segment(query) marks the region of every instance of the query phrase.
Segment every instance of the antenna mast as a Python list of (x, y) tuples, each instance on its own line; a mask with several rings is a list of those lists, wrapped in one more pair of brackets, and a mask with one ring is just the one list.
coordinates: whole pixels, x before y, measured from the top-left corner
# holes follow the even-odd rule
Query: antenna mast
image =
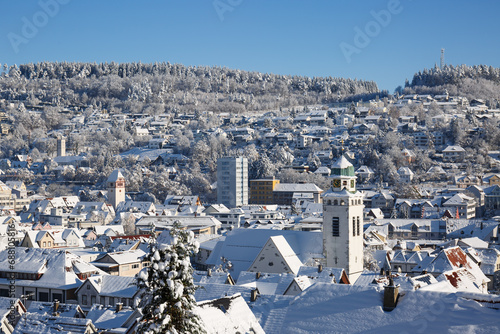
[(444, 57), (444, 53), (445, 49), (443, 47), (441, 50), (440, 65), (440, 69), (443, 69), (445, 64)]

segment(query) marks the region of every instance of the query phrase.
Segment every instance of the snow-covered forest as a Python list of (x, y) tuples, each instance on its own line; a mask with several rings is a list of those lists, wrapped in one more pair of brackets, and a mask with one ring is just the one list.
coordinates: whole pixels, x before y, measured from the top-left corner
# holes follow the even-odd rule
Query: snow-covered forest
[(400, 86), (401, 92), (407, 93), (428, 94), (442, 94), (444, 91), (448, 91), (450, 95), (459, 96), (464, 96), (470, 99), (475, 98), (480, 98), (485, 100), (490, 108), (498, 108), (500, 99), (500, 68), (496, 68), (486, 65), (477, 65), (473, 66), (461, 65), (457, 66), (449, 65), (440, 68), (436, 65), (434, 68), (421, 70), (413, 76), (411, 82), (407, 80), (405, 84), (404, 91)]
[(375, 82), (340, 78), (292, 76), (234, 70), (217, 67), (188, 67), (179, 64), (161, 63), (148, 64), (136, 63), (66, 63), (43, 62), (35, 64), (4, 66), (0, 84), (1, 98), (12, 100), (26, 100), (31, 104), (38, 102), (53, 103), (78, 106), (90, 104), (108, 109), (132, 113), (146, 112), (150, 114), (179, 111), (207, 110), (236, 113), (242, 113), (246, 111), (275, 109), (274, 108), (325, 103), (353, 98), (367, 97), (379, 93)]

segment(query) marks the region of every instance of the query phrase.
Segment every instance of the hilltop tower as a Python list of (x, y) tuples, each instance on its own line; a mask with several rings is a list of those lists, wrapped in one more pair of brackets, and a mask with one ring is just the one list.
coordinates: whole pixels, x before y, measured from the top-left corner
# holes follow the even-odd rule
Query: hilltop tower
[(326, 266), (333, 267), (344, 268), (348, 276), (351, 283), (354, 283), (363, 271), (363, 193), (356, 191), (356, 178), (353, 165), (342, 155), (334, 164), (332, 170), (332, 187), (323, 196), (323, 248), (326, 261)]
[(112, 172), (108, 178), (107, 183), (108, 196), (108, 200), (115, 210), (119, 203), (125, 201), (125, 179), (121, 172), (117, 169)]

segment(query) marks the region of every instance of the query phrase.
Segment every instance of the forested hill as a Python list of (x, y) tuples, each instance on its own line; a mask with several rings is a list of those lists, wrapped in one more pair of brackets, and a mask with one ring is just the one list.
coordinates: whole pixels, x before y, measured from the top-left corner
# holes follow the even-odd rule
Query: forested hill
[(411, 83), (407, 81), (405, 85), (405, 92), (441, 94), (446, 90), (452, 95), (460, 95), (472, 98), (482, 98), (496, 104), (500, 99), (500, 68), (484, 65), (471, 66), (463, 65), (458, 66), (446, 65), (442, 69), (436, 66), (432, 69), (425, 69), (415, 74), (412, 79)]
[(369, 98), (379, 93), (376, 82), (330, 77), (309, 77), (268, 74), (216, 67), (188, 67), (180, 64), (160, 63), (149, 64), (135, 63), (93, 63), (43, 62), (4, 68), (4, 73), (0, 79), (0, 97), (11, 100), (39, 100), (34, 102), (44, 102), (75, 105), (99, 104), (106, 108), (114, 108), (138, 112), (147, 107), (164, 111), (175, 110), (180, 111), (197, 109), (240, 113), (249, 110), (263, 110), (336, 101), (362, 97)]

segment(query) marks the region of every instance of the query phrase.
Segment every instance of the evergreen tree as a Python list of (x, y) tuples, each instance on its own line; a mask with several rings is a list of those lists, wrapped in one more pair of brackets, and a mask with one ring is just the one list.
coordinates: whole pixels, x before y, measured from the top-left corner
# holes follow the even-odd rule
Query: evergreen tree
[(193, 232), (181, 230), (179, 222), (175, 222), (172, 229), (164, 232), (156, 239), (153, 228), (153, 239), (150, 245), (150, 251), (145, 260), (151, 264), (148, 268), (144, 268), (137, 276), (137, 286), (141, 290), (139, 307), (142, 311), (143, 315), (138, 328), (138, 333), (205, 333), (202, 321), (194, 312), (196, 305), (194, 294), (195, 288), (192, 277), (193, 269), (190, 262), (190, 256), (198, 252), (199, 244), (195, 241)]

